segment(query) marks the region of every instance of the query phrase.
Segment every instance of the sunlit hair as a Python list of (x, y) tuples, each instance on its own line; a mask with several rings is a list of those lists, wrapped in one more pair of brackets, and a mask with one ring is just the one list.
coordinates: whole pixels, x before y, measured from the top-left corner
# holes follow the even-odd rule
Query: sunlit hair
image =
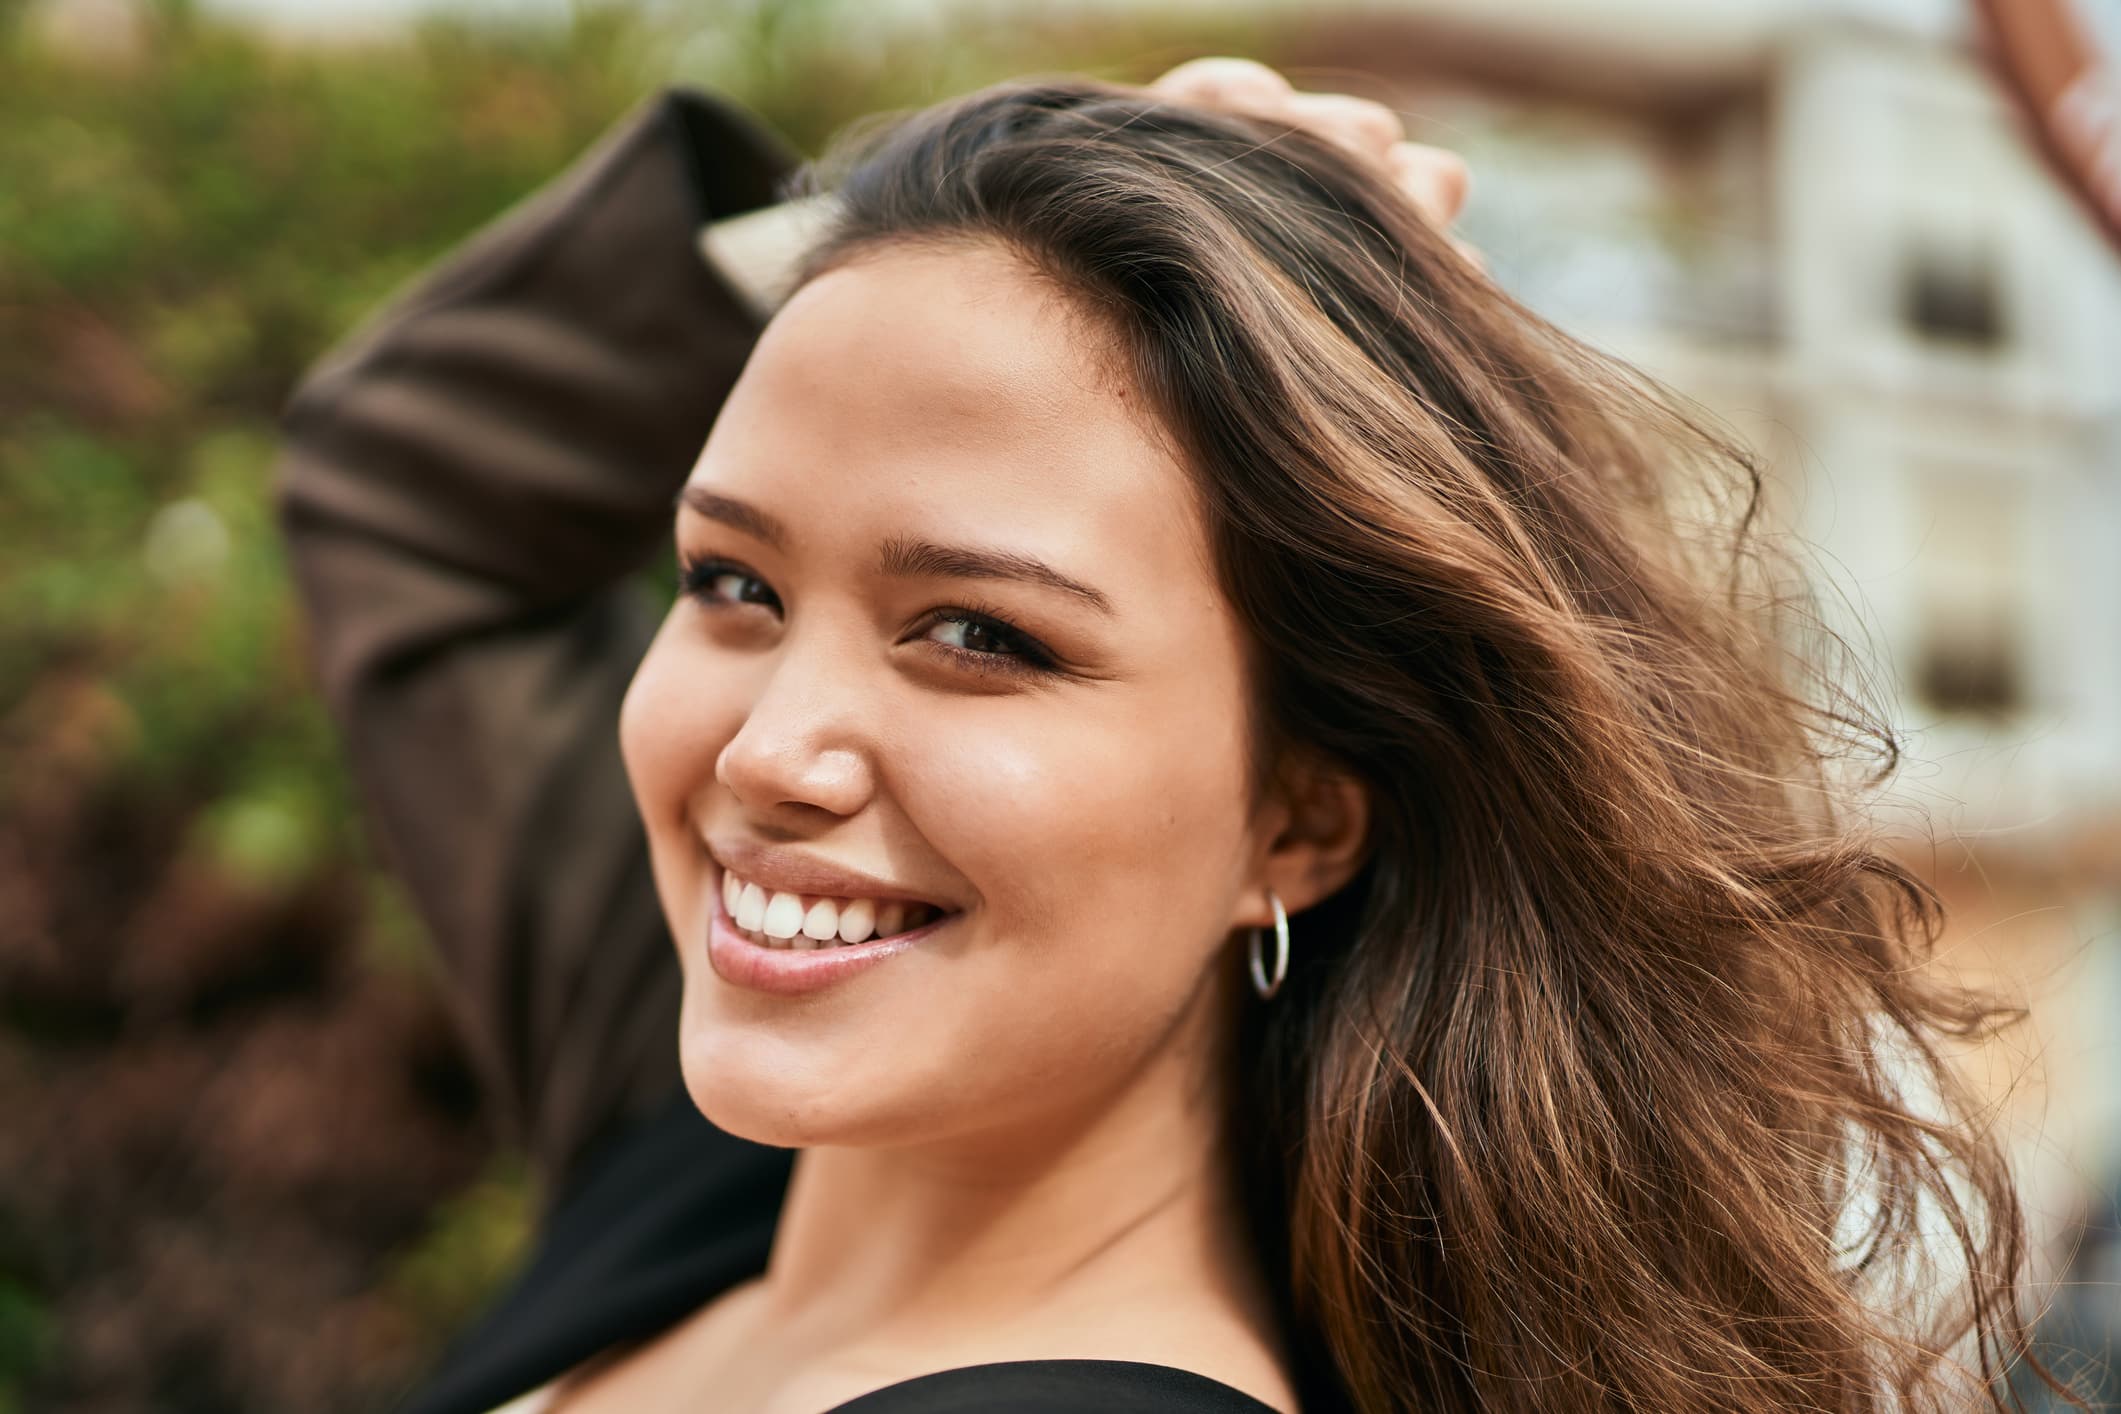
[(807, 275), (899, 242), (999, 241), (1067, 294), (1184, 451), (1225, 591), (1253, 647), (1255, 787), (1310, 752), (1359, 775), (1375, 801), (1370, 859), (1350, 888), (1299, 918), (1285, 990), (1237, 1022), (1230, 1120), (1260, 1246), (1295, 1341), (1306, 1408), (1666, 1411), (1950, 1407), (2009, 1400), (2002, 1371), (2023, 1358), (2021, 1215), (2001, 1157), (1936, 1048), (1998, 1019), (1981, 1000), (1943, 988), (1919, 964), (1940, 923), (1935, 896), (1846, 821), (1852, 762), (1890, 767), (1893, 738), (1842, 684), (1841, 661), (1754, 525), (1762, 485), (1750, 461), (1649, 382), (1562, 336), (1474, 271), (1378, 169), (1284, 125), (1161, 102), (1145, 92), (1071, 80), (992, 89), (861, 136), (824, 169), (845, 204)]

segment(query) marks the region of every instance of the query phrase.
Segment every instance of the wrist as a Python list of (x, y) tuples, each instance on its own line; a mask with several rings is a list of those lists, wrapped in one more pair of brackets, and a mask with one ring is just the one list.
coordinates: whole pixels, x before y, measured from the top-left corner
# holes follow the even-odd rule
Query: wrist
[(774, 204), (702, 226), (697, 237), (700, 251), (761, 320), (770, 316), (788, 295), (803, 259), (828, 227), (837, 211), (837, 199), (827, 192)]

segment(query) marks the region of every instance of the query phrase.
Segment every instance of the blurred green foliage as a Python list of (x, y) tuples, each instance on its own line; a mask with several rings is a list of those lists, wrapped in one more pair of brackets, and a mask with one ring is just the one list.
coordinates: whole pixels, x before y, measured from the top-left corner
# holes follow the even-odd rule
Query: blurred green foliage
[(643, 94), (669, 79), (706, 83), (747, 101), (806, 149), (858, 114), (927, 100), (1020, 69), (1096, 68), (1140, 76), (1233, 35), (1150, 20), (1096, 23), (993, 17), (940, 38), (918, 27), (889, 30), (866, 8), (842, 0), (582, 8), (565, 24), (428, 21), (398, 40), (322, 48), (281, 48), (175, 2), (144, 8), (137, 35), (93, 56), (57, 54), (19, 14), (0, 37), (0, 535), (0, 703), (22, 703), (39, 675), (64, 662), (96, 677), (112, 694), (106, 766), (187, 801), (239, 793), (277, 802), (289, 850), (343, 850), (351, 839), (331, 741), (302, 685), (277, 549), (264, 498), (277, 408), (306, 364), (438, 252), (551, 174)]
[(555, 31), (478, 32), (436, 23), (402, 46), (282, 52), (176, 5), (150, 13), (130, 53), (73, 60), (48, 52), (19, 25), (0, 50), (0, 303), (9, 333), (0, 355), (0, 702), (18, 704), (59, 664), (96, 679), (114, 713), (96, 764), (183, 811), (216, 803), (207, 833), (236, 869), (300, 870), (355, 841), (332, 740), (305, 685), (265, 489), (277, 409), (304, 365), (436, 252), (559, 167), (637, 94), (618, 17)]
[(0, 1109), (0, 1412), (88, 1399), (101, 1409), (378, 1408), (476, 1307), (522, 1249), (532, 1205), (520, 1162), (493, 1148), (448, 1045), (418, 924), (369, 853), (331, 729), (311, 688), (269, 498), (277, 412), (306, 366), (440, 252), (555, 172), (636, 101), (668, 81), (699, 83), (743, 100), (806, 151), (861, 114), (925, 102), (1014, 72), (1079, 70), (1140, 79), (1200, 52), (1260, 52), (1244, 21), (996, 10), (944, 20), (846, 0), (676, 0), (632, 6), (580, 3), (561, 20), (431, 19), (391, 36), (297, 43), (251, 32), (181, 0), (102, 8), (133, 20), (87, 36), (52, 22), (67, 6), (0, 0)]
[(477, 1182), (439, 1204), (425, 1236), (396, 1258), (387, 1279), (389, 1294), (427, 1329), (442, 1331), (457, 1329), (476, 1314), (497, 1283), (516, 1265), (531, 1218), (527, 1178), (519, 1160), (506, 1156), (490, 1166)]

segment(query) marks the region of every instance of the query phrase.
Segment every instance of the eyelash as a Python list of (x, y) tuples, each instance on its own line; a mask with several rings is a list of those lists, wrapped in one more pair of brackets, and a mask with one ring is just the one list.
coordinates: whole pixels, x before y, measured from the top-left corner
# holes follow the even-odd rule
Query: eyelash
[[(932, 646), (959, 660), (975, 672), (997, 675), (1024, 675), (1054, 671), (1057, 662), (1035, 639), (1012, 624), (991, 606), (970, 603), (931, 610), (923, 619), (922, 633), (941, 623), (958, 623), (986, 630), (1018, 647), (1015, 653), (986, 652), (930, 642)], [(679, 565), (679, 590), (706, 609), (738, 608), (740, 602), (715, 598), (710, 591), (714, 580), (733, 573), (765, 586), (765, 580), (740, 563), (712, 556), (698, 559), (681, 558)]]

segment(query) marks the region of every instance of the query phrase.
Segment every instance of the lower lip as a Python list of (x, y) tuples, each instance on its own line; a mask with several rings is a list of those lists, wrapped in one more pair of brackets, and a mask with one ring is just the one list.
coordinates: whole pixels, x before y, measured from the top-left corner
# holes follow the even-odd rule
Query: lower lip
[(712, 971), (729, 984), (774, 995), (799, 995), (819, 990), (877, 965), (915, 946), (958, 915), (944, 914), (921, 927), (884, 940), (809, 950), (768, 948), (755, 943), (738, 930), (724, 904), (719, 878), (715, 879), (713, 911), (708, 932), (707, 953)]

